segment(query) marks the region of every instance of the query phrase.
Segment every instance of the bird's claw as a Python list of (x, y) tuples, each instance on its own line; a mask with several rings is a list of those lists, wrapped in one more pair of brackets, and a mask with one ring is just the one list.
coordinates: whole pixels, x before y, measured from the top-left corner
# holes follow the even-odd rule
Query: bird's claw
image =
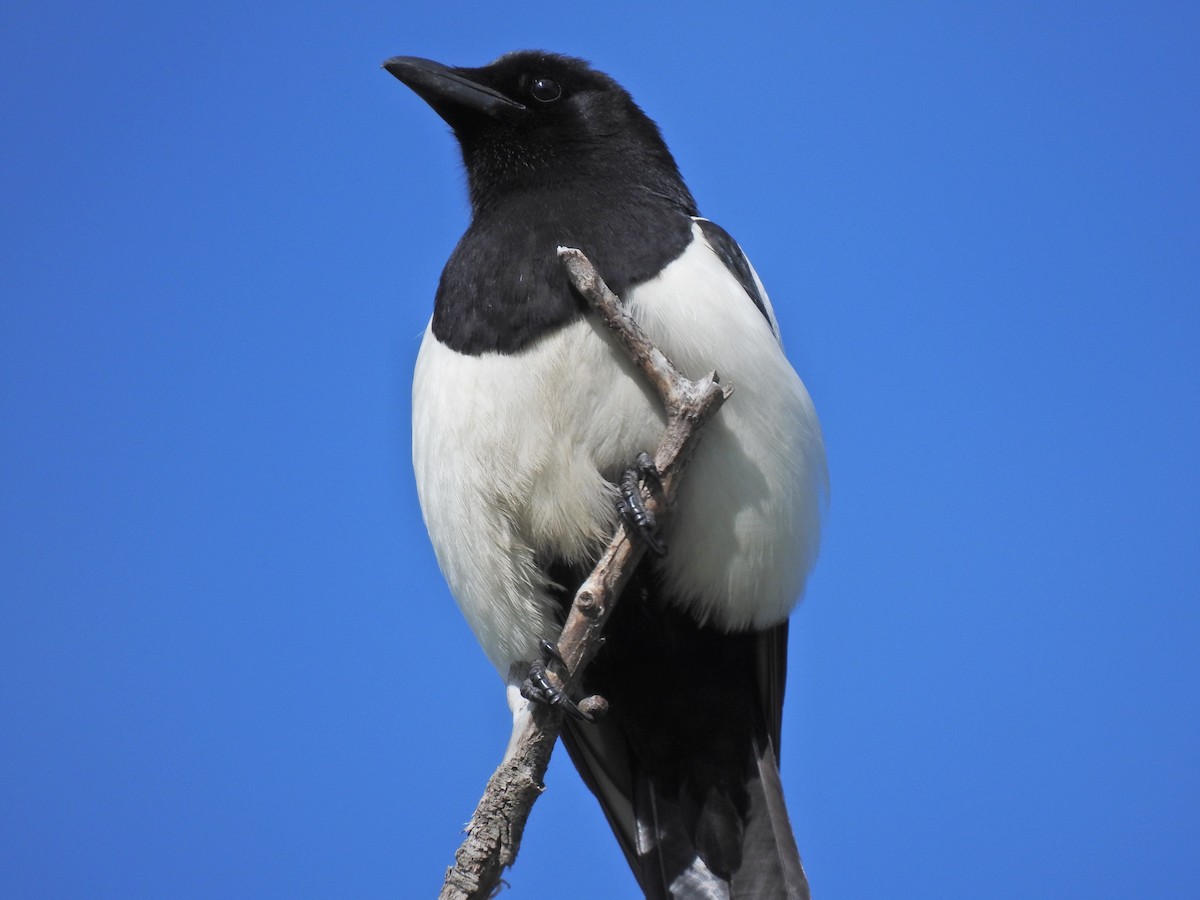
[(538, 645), (542, 655), (543, 662), (547, 663), (551, 660), (554, 660), (565, 666), (566, 664), (556, 644), (545, 637), (538, 640)]
[[(531, 701), (555, 707), (559, 707), (569, 716), (581, 721), (594, 722), (596, 717), (589, 711), (582, 708), (571, 699), (551, 681), (547, 667), (553, 660), (565, 667), (566, 663), (556, 643), (542, 637), (538, 642), (541, 658), (530, 665), (528, 677), (520, 688), (521, 695)], [(602, 702), (601, 698), (586, 698), (583, 704), (590, 709), (598, 709), (597, 703), (588, 702), (594, 700)]]
[(652, 552), (661, 557), (667, 553), (666, 544), (658, 533), (657, 517), (645, 506), (641, 493), (641, 482), (652, 491), (661, 491), (662, 485), (660, 474), (650, 455), (642, 451), (637, 457), (634, 466), (625, 471), (620, 483), (620, 496), (616, 505), (618, 513), (631, 531), (636, 534)]
[(565, 714), (580, 721), (593, 722), (595, 717), (580, 707), (550, 681), (545, 664), (539, 660), (531, 663), (528, 678), (521, 686), (520, 693), (525, 699), (561, 709)]

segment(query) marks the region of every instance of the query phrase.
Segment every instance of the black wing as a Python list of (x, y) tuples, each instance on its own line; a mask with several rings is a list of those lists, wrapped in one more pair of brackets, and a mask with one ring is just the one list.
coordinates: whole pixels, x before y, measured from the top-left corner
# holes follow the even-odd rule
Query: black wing
[(775, 322), (769, 310), (766, 299), (760, 291), (750, 263), (741, 248), (728, 232), (712, 221), (697, 217), (694, 221), (699, 225), (707, 241), (721, 259), (728, 270), (736, 277), (747, 294), (768, 322), (774, 334), (779, 337)]

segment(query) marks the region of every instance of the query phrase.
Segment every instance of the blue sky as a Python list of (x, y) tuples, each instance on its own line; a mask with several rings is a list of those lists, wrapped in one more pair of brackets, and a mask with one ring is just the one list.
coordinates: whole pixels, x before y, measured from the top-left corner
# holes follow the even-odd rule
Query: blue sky
[[(441, 267), (467, 220), (456, 150), (441, 121), (377, 65), (397, 53), (474, 65), (521, 46), (580, 54), (619, 79), (660, 124), (703, 211), (739, 238), (770, 290), (790, 354), (818, 403), (829, 450), (833, 496), (821, 561), (794, 624), (782, 769), (800, 845), (818, 898), (1193, 897), (1200, 893), (1200, 552), (1200, 352), (1200, 72), (1197, 9), (1183, 3), (765, 4), (460, 4), (68, 4), (11, 0), (0, 7), (0, 239), (0, 895), (15, 897), (431, 897), (509, 729), (501, 688), (445, 590), (419, 519), (407, 452), (410, 373)], [(508, 897), (631, 897), (635, 887), (595, 805), (560, 755), (530, 824)]]

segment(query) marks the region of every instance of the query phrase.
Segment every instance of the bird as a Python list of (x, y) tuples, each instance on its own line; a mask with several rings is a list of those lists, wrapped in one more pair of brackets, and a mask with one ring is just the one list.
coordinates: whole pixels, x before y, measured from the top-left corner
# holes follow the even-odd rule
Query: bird
[(649, 389), (569, 282), (555, 251), (561, 244), (583, 250), (655, 344), (691, 378), (716, 369), (735, 391), (706, 428), (661, 536), (666, 554), (646, 553), (606, 626), (604, 644), (583, 674), (583, 691), (607, 699), (609, 713), (595, 722), (565, 716), (562, 739), (575, 767), (598, 801), (646, 898), (802, 898), (810, 892), (785, 804), (778, 770), (789, 615), (799, 601), (817, 554), (829, 483), (822, 433), (810, 395), (783, 351), (776, 315), (760, 279), (729, 232), (701, 214), (657, 125), (618, 82), (580, 58), (522, 49), (478, 67), (451, 66), (420, 57), (396, 56), (382, 64), (448, 124), (462, 154), (471, 218), (441, 274), (413, 376), (412, 457), (421, 511), (443, 576), (482, 649), (504, 679), (516, 729), (539, 697), (529, 691), (529, 675), (560, 628), (573, 594), (618, 526), (622, 477), (660, 437), (666, 417)]

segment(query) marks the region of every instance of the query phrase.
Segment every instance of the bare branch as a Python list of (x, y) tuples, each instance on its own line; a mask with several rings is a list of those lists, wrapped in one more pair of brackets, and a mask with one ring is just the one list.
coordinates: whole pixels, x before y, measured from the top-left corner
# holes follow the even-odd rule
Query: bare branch
[[(586, 298), (658, 394), (667, 413), (667, 426), (653, 459), (662, 479), (662, 494), (644, 492), (645, 507), (663, 523), (670, 513), (681, 477), (696, 446), (702, 428), (733, 390), (719, 383), (715, 372), (697, 381), (688, 380), (647, 337), (581, 250), (560, 247), (557, 252), (576, 289)], [(561, 726), (561, 713), (539, 704), (516, 743), (515, 751), (493, 774), (466, 830), (467, 838), (456, 853), (455, 865), (448, 869), (439, 900), (482, 900), (493, 895), (503, 870), (515, 861), (523, 831), (533, 804), (542, 791), (543, 778)], [(622, 524), (575, 597), (557, 645), (567, 670), (560, 674), (556, 663), (549, 675), (560, 689), (569, 694), (598, 648), (601, 630), (644, 552), (643, 541), (631, 536)], [(603, 698), (588, 698), (581, 706), (586, 710), (603, 706)]]

